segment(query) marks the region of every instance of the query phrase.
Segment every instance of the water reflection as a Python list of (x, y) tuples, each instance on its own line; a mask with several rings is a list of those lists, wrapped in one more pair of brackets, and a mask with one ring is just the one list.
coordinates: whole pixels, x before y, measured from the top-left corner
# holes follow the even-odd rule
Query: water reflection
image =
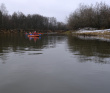
[(38, 39), (41, 39), (41, 37), (28, 37), (30, 41), (33, 40), (34, 40), (35, 43)]
[[(26, 37), (25, 35), (19, 34), (12, 34), (8, 35), (1, 35), (0, 38), (0, 58), (4, 64), (7, 59), (8, 59), (9, 53), (10, 53), (14, 52), (15, 54), (24, 55), (31, 55), (42, 55), (43, 53), (42, 51), (45, 49), (52, 48), (56, 48), (56, 45), (66, 41), (67, 37), (68, 36), (60, 35), (45, 35), (40, 37), (30, 38)], [(110, 50), (109, 45), (110, 47), (110, 42), (103, 40), (105, 41), (91, 37), (83, 37), (76, 36), (78, 37), (73, 36), (69, 36), (68, 39), (68, 48), (71, 53), (72, 53), (73, 57), (76, 57), (79, 61), (80, 62), (92, 62), (101, 63), (105, 63), (109, 64)], [(30, 52), (28, 53), (27, 53), (28, 51)]]
[(44, 53), (28, 53), (28, 55), (37, 55), (42, 54)]
[[(27, 51), (31, 51), (29, 52), (33, 51), (32, 53), (28, 53), (28, 55), (35, 55), (44, 54), (40, 51), (44, 50), (42, 49), (55, 48), (57, 43), (61, 43), (65, 38), (65, 36), (59, 35), (46, 35), (39, 37), (27, 37), (26, 35), (20, 34), (8, 34), (4, 35), (5, 34), (1, 35), (0, 36), (0, 59), (4, 62), (6, 60), (7, 60), (9, 53), (14, 52), (15, 54), (24, 55), (25, 55)], [(34, 52), (35, 51), (37, 52)]]
[[(110, 85), (110, 66), (108, 60), (109, 60), (110, 52), (109, 47), (110, 43), (109, 42), (91, 39), (87, 39), (83, 38), (70, 36), (70, 37), (62, 35), (47, 35), (43, 36), (35, 42), (34, 39), (30, 40), (24, 36), (22, 35), (2, 35), (0, 38), (0, 89), (0, 93), (42, 93), (44, 92), (51, 93), (55, 92), (60, 93), (68, 93), (68, 91), (71, 93), (109, 93), (110, 89), (109, 87)], [(102, 63), (103, 64), (98, 64), (94, 62)]]
[(70, 50), (73, 54), (74, 55), (81, 61), (79, 62), (88, 62), (89, 60), (89, 62), (93, 61), (91, 62), (105, 63), (109, 63), (110, 52), (110, 48), (109, 45), (110, 47), (110, 42), (99, 40), (101, 39), (92, 39), (94, 38), (90, 39), (88, 36), (88, 38), (81, 36), (83, 37), (77, 36), (78, 37), (74, 36), (70, 36), (68, 39), (69, 52)]

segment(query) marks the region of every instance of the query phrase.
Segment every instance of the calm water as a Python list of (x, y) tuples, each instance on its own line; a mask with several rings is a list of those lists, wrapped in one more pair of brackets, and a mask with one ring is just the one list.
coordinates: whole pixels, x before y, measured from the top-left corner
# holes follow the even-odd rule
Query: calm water
[(93, 39), (82, 37), (78, 37), (59, 35), (47, 35), (37, 38), (27, 38), (26, 36), (22, 35), (0, 35), (0, 93), (110, 93), (110, 42), (97, 39)]

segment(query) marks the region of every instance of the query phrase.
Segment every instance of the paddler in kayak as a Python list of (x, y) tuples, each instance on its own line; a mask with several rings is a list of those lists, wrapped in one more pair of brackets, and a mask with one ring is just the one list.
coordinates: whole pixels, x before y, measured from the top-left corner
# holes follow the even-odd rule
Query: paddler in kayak
[(29, 35), (32, 35), (31, 31), (30, 33), (29, 31)]
[(33, 35), (37, 35), (36, 31), (34, 31)]

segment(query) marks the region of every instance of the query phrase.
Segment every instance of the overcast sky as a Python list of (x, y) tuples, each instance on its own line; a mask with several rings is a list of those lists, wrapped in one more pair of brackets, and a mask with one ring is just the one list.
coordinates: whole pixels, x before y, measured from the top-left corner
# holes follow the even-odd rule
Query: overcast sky
[(7, 9), (9, 14), (12, 14), (14, 12), (19, 12), (17, 11), (24, 13), (25, 15), (30, 14), (38, 14), (49, 17), (55, 17), (57, 20), (58, 21), (66, 22), (66, 17), (68, 17), (70, 13), (74, 12), (74, 10), (78, 8), (80, 3), (87, 4), (85, 5), (95, 4), (97, 2), (105, 2), (105, 3), (110, 5), (110, 0), (0, 0), (0, 6), (3, 2), (5, 4), (6, 8)]

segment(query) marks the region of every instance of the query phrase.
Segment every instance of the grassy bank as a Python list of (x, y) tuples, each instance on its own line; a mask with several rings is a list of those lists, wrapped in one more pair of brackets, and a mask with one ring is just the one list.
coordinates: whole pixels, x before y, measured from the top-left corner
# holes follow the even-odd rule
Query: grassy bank
[(72, 31), (66, 31), (61, 34), (66, 34), (67, 35), (72, 34)]

